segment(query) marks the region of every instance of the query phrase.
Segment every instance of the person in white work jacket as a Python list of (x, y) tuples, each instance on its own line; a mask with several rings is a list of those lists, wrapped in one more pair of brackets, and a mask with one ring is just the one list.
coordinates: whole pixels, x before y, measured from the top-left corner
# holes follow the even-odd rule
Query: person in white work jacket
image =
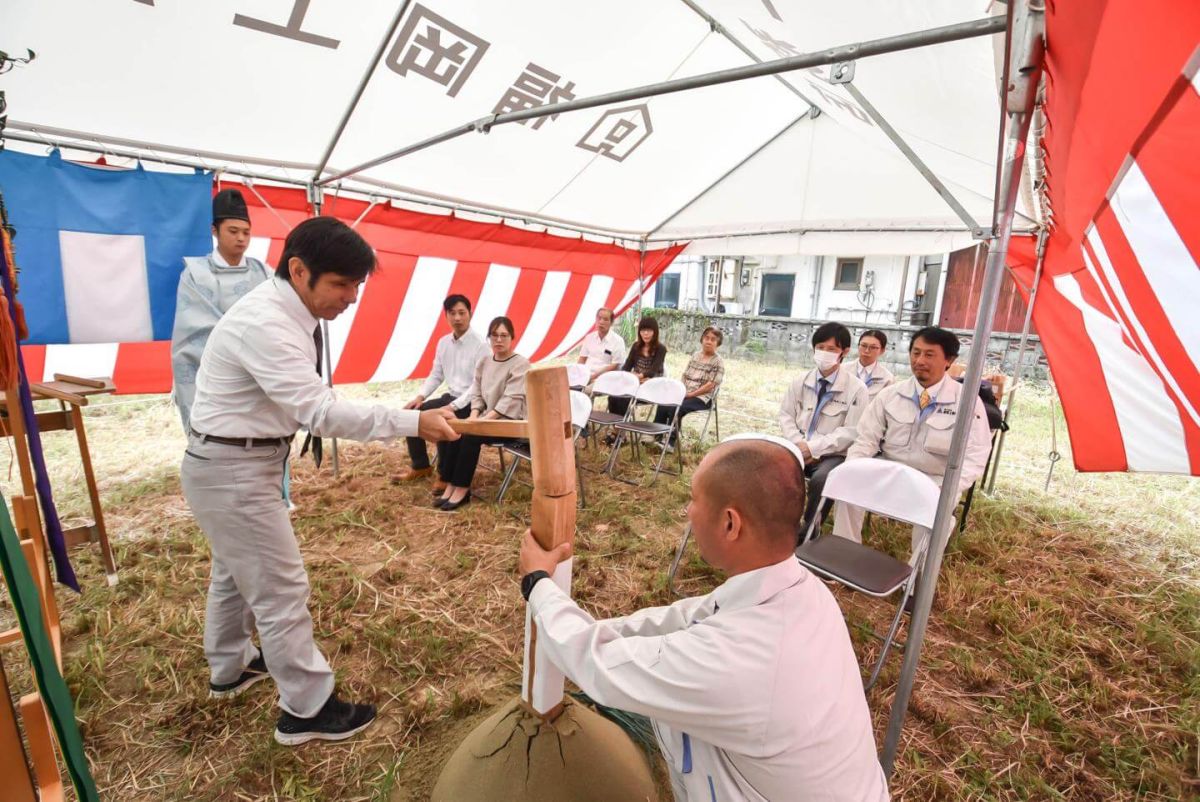
[[(466, 418), (470, 412), (470, 391), (479, 360), (490, 354), (482, 336), (471, 328), (472, 308), (470, 300), (463, 294), (451, 294), (443, 302), (444, 315), (451, 331), (438, 340), (432, 370), (417, 395), (406, 404), (405, 409), (426, 410), (449, 406), (458, 418)], [(415, 436), (405, 439), (411, 460), (410, 468), (397, 477), (399, 481), (408, 481), (432, 475), (432, 470), (425, 441)], [(447, 486), (439, 479), (435, 479), (432, 491), (435, 496), (441, 495)], [(444, 381), (447, 391), (439, 396), (433, 395)], [(444, 457), (444, 447), (441, 443), (437, 446), (439, 461)]]
[(171, 359), (173, 378), (173, 396), (186, 434), (196, 391), (195, 383), (205, 345), (216, 323), (237, 301), (269, 277), (271, 269), (257, 258), (245, 256), (251, 240), (251, 225), (247, 206), (241, 193), (235, 189), (226, 189), (214, 196), (212, 204), (213, 219), (212, 232), (216, 243), (213, 251), (205, 257), (184, 257), (184, 268), (179, 280), (171, 345)]
[[(365, 729), (375, 717), (375, 707), (340, 700), (334, 690), (334, 674), (315, 643), (308, 606), (309, 584), (300, 550), (278, 488), (295, 432), (307, 428), (318, 456), (321, 436), (363, 440), (384, 440), (415, 435), (433, 441), (458, 438), (448, 425), (449, 409), (418, 411), (352, 403), (338, 398), (320, 377), (321, 339), (320, 320), (334, 320), (356, 300), (359, 287), (377, 265), (372, 247), (343, 223), (329, 216), (304, 220), (288, 235), (276, 275), (250, 292), (216, 323), (201, 361), (187, 445), (181, 468), (182, 488), (191, 511), (210, 543), (212, 558), (205, 622), (204, 651), (210, 670), (210, 697), (233, 697), (269, 675), (276, 681), (282, 711), (275, 730), (276, 741), (291, 746), (314, 739), (341, 740)], [(252, 642), (255, 628), (261, 641), (261, 649)]]
[[(966, 389), (946, 373), (959, 354), (959, 339), (951, 332), (938, 327), (927, 327), (918, 331), (910, 342), (909, 357), (913, 376), (883, 389), (859, 420), (857, 438), (847, 452), (847, 460), (877, 457), (904, 463), (927, 474), (940, 486), (946, 469), (953, 428), (957, 419), (959, 396)], [(991, 449), (990, 432), (983, 403), (975, 392), (969, 434), (958, 490), (960, 494), (982, 476)], [(834, 534), (861, 542), (861, 530), (864, 514), (861, 508), (840, 503), (836, 505)]]
[(811, 337), (815, 368), (792, 382), (784, 396), (777, 416), (783, 436), (797, 446), (804, 458), (808, 500), (801, 532), (806, 532), (815, 519), (825, 481), (829, 473), (844, 461), (845, 453), (856, 437), (856, 426), (869, 401), (867, 388), (842, 362), (850, 350), (851, 336), (847, 326), (831, 321), (817, 328)]
[(883, 389), (895, 383), (895, 377), (885, 366), (880, 359), (887, 346), (887, 335), (878, 329), (868, 329), (860, 334), (858, 345), (858, 359), (846, 365), (867, 388), (870, 400), (874, 400)]
[(677, 802), (720, 800), (844, 802), (882, 802), (888, 798), (886, 780), (878, 760), (862, 680), (842, 613), (826, 584), (795, 561), (795, 533), (804, 509), (804, 477), (798, 448), (780, 437), (760, 435), (758, 439), (727, 441), (709, 451), (693, 475), (687, 516), (702, 557), (729, 577), (712, 593), (616, 618), (596, 621), (548, 577), (571, 550), (568, 543), (548, 552), (527, 532), (521, 554), (522, 589), (536, 625), (538, 643), (567, 677), (600, 704), (650, 717)]

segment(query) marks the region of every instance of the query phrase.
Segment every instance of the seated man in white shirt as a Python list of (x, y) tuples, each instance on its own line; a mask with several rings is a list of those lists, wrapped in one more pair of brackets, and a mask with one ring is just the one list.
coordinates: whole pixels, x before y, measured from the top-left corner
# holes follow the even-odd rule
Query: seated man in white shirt
[[(376, 266), (375, 252), (364, 239), (333, 217), (317, 217), (303, 221), (287, 237), (276, 274), (243, 297), (216, 323), (201, 360), (187, 446), (181, 468), (182, 488), (192, 513), (211, 545), (212, 563), (205, 621), (204, 650), (210, 669), (210, 697), (234, 697), (268, 675), (276, 680), (282, 711), (274, 735), (278, 742), (293, 746), (313, 739), (341, 740), (364, 730), (376, 716), (374, 706), (340, 701), (334, 691), (334, 673), (314, 642), (312, 620), (307, 607), (310, 584), (279, 486), (296, 431), (306, 427), (319, 461), (321, 436), (364, 440), (384, 440), (416, 435), (434, 441), (458, 439), (447, 423), (450, 410), (410, 411), (339, 400), (319, 375), (322, 339), (318, 320), (334, 320), (356, 300), (359, 287)], [(252, 641), (252, 630), (258, 629), (261, 651)]]
[[(883, 389), (859, 420), (856, 439), (847, 452), (847, 460), (876, 457), (901, 462), (922, 471), (940, 485), (946, 468), (953, 427), (956, 421), (960, 394), (966, 390), (946, 373), (959, 354), (959, 340), (952, 332), (933, 326), (920, 329), (911, 340), (909, 355), (913, 376)], [(967, 446), (958, 488), (960, 494), (982, 476), (992, 445), (984, 406), (976, 389)], [(838, 503), (836, 507), (834, 534), (861, 542), (861, 530), (864, 514), (860, 507)]]
[(764, 436), (719, 444), (706, 455), (693, 475), (687, 517), (702, 557), (729, 577), (710, 594), (612, 619), (595, 621), (552, 581), (544, 581), (570, 553), (570, 544), (546, 552), (528, 532), (521, 551), (522, 588), (537, 626), (538, 643), (565, 674), (597, 703), (650, 717), (678, 802), (718, 800), (806, 800), (880, 802), (888, 798), (886, 781), (878, 760), (860, 672), (841, 611), (825, 584), (794, 560), (795, 534), (804, 509), (804, 481), (798, 449), (780, 437)]
[(596, 327), (583, 338), (577, 362), (586, 366), (591, 373), (592, 382), (601, 374), (619, 369), (625, 359), (625, 343), (618, 333), (612, 330), (614, 310), (602, 306), (596, 313)]
[(778, 417), (783, 436), (798, 447), (805, 460), (805, 474), (808, 479), (807, 496), (808, 500), (801, 531), (806, 532), (815, 519), (825, 481), (829, 473), (844, 461), (846, 451), (855, 440), (857, 423), (869, 401), (867, 387), (841, 363), (850, 350), (851, 336), (849, 329), (840, 323), (830, 322), (819, 326), (812, 335), (815, 368), (791, 383), (781, 404)]
[[(470, 327), (472, 312), (470, 299), (460, 294), (452, 294), (443, 301), (444, 314), (451, 331), (439, 339), (432, 368), (418, 395), (408, 402), (404, 409), (429, 410), (449, 406), (459, 418), (466, 418), (470, 412), (469, 393), (479, 359), (487, 355), (488, 350), (482, 337)], [(431, 475), (432, 471), (425, 441), (417, 437), (408, 437), (406, 441), (412, 466), (398, 477), (401, 482)], [(445, 483), (435, 479), (432, 493), (439, 496), (445, 489)], [(432, 396), (444, 381), (448, 391), (438, 396)], [(442, 446), (438, 445), (438, 455), (442, 457)]]

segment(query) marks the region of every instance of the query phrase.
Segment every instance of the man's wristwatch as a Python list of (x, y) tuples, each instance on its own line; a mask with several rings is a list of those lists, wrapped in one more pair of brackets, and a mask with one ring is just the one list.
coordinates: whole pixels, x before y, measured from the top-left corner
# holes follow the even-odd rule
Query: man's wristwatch
[(542, 570), (536, 570), (524, 576), (521, 581), (521, 593), (527, 602), (537, 582), (545, 578), (550, 578), (550, 574)]

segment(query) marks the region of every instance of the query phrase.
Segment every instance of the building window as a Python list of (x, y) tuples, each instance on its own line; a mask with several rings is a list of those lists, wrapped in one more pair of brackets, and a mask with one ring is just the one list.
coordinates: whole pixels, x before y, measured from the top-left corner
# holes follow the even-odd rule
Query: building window
[(654, 307), (669, 308), (675, 309), (679, 307), (680, 274), (676, 273), (662, 274), (655, 285), (655, 296)]
[(722, 261), (718, 259), (714, 259), (708, 263), (706, 275), (706, 298), (710, 301), (717, 301), (722, 277)]
[(838, 259), (836, 265), (834, 290), (859, 290), (861, 285), (863, 259), (859, 258), (852, 259)]
[(762, 287), (759, 314), (764, 315), (790, 317), (795, 283), (795, 274), (763, 274), (762, 279)]

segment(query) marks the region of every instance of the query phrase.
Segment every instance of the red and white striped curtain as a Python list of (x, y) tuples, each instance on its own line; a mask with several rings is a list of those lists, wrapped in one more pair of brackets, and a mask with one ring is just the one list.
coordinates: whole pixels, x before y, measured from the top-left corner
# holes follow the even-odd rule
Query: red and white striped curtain
[[(1048, 193), (1053, 219), (1034, 315), (1067, 418), (1076, 467), (1084, 471), (1143, 471), (1200, 475), (1200, 78), (1200, 3), (1112, 1), (1054, 4), (1047, 9), (1047, 129), (1044, 139)], [(1033, 279), (1034, 255), (1030, 242), (1013, 243), (1013, 267), (1027, 284)]]

